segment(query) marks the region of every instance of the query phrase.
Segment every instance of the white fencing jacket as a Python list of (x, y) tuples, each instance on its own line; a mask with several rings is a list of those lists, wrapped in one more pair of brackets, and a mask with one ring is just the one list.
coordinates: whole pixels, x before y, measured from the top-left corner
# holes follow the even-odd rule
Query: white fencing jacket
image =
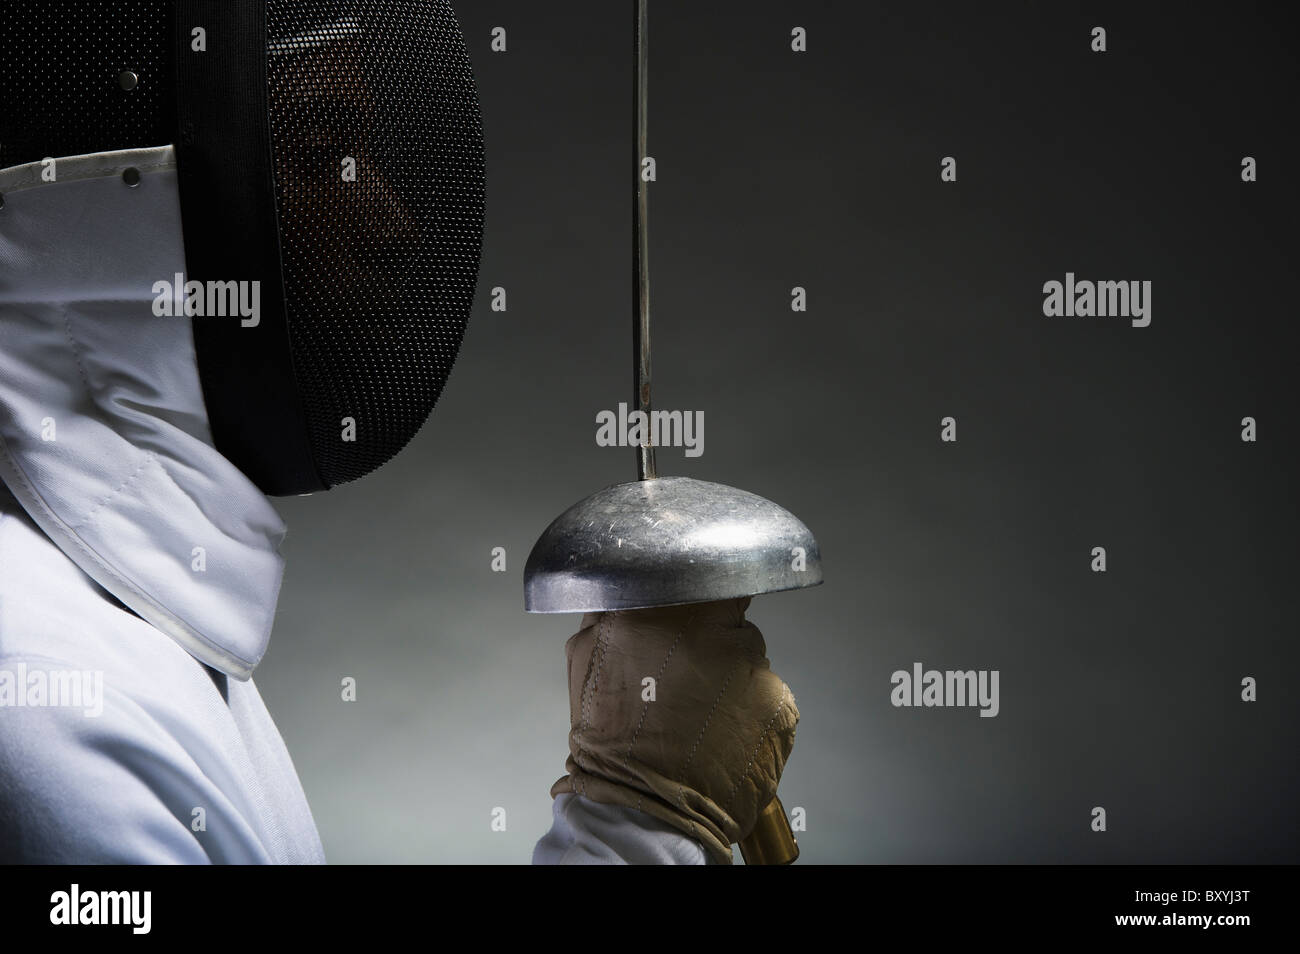
[[(285, 527), (266, 497), (212, 446), (196, 365), (190, 319), (154, 316), (155, 283), (185, 272), (173, 150), (161, 147), (58, 159), (54, 181), (46, 181), (41, 162), (0, 170), (0, 553), (0, 862), (87, 863), (318, 863), (326, 860), (315, 822), (288, 752), (251, 678), (269, 639), (283, 568), (279, 547)], [(707, 863), (701, 845), (645, 814), (564, 794), (553, 802), (554, 825), (533, 852), (537, 863)], [(128, 188), (120, 174), (130, 166), (142, 172), (138, 186)]]

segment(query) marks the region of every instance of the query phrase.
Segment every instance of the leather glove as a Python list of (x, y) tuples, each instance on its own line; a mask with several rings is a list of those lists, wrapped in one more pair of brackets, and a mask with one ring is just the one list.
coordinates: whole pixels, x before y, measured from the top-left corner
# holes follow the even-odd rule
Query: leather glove
[(701, 842), (714, 863), (731, 864), (731, 845), (750, 833), (760, 812), (774, 795), (793, 744), (799, 713), (789, 688), (770, 668), (762, 633), (743, 617), (751, 598), (656, 608), (586, 614), (580, 630), (566, 644), (570, 690), (571, 726), (567, 773), (551, 789), (552, 797), (569, 791), (598, 802), (627, 806), (653, 815)]

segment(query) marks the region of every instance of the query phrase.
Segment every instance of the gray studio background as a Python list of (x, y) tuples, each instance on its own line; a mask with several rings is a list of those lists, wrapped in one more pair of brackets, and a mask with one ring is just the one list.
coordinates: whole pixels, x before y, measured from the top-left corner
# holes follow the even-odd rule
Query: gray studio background
[[(705, 411), (705, 456), (660, 451), (660, 471), (740, 485), (793, 509), (820, 538), (827, 584), (755, 600), (750, 612), (803, 713), (781, 797), (806, 811), (805, 862), (1297, 862), (1297, 756), (1293, 339), (1296, 209), (1293, 62), (1277, 24), (1247, 5), (1185, 18), (1118, 5), (894, 5), (653, 1), (651, 15), (652, 290), (656, 407)], [(404, 454), (372, 476), (324, 495), (276, 501), (289, 526), (286, 577), (270, 651), (256, 678), (296, 762), (332, 862), (525, 862), (550, 820), (549, 787), (563, 772), (568, 724), (563, 644), (579, 620), (523, 614), (521, 574), (532, 541), (557, 513), (597, 488), (635, 476), (632, 451), (596, 448), (594, 416), (630, 395), (630, 14), (627, 2), (459, 3), (482, 97), (489, 160), (487, 237), (474, 316), (451, 382), (431, 420)], [(917, 661), (932, 669), (1000, 669), (1001, 714), (890, 706), (890, 674)], [(1152, 323), (1043, 317), (1041, 285), (1069, 271), (1081, 278), (1152, 280)], [(958, 443), (939, 441), (940, 418), (958, 419)], [(808, 288), (808, 313), (790, 312), (792, 286)], [(941, 157), (957, 158), (958, 182), (939, 182)], [(808, 28), (808, 53), (788, 49), (794, 25)], [(1258, 443), (1239, 440), (1244, 415), (1259, 420)], [(1109, 572), (1090, 572), (1091, 549), (1106, 546)], [(491, 312), (488, 290), (507, 288), (508, 312)], [(489, 52), (492, 27), (507, 28), (507, 53)], [(1258, 679), (1259, 702), (1240, 701), (1242, 677)], [(1108, 29), (1107, 53), (1088, 49), (1094, 25)], [(1257, 157), (1259, 182), (1240, 181), (1244, 155)], [(339, 701), (342, 677), (357, 678), (358, 702)], [(507, 548), (508, 573), (489, 570), (495, 546)], [(1106, 807), (1108, 831), (1090, 830), (1092, 807)], [(496, 806), (507, 809), (507, 832), (489, 830)]]

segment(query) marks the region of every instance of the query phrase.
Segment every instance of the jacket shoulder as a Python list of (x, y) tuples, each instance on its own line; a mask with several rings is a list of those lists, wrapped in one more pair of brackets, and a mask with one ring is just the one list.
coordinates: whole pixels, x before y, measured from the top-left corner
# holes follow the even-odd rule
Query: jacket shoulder
[(56, 657), (0, 656), (0, 863), (202, 863), (208, 857), (185, 823), (191, 813), (184, 771), (148, 727), (137, 708), (103, 684), (103, 673), (80, 670)]

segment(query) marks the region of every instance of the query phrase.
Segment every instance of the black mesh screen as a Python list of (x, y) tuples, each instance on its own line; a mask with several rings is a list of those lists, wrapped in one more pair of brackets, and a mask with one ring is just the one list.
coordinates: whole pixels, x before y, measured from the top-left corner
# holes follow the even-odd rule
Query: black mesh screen
[(364, 475), (395, 455), (419, 429), (441, 393), (462, 340), (476, 283), (484, 213), (484, 162), (480, 114), (467, 51), (450, 6), (442, 2), (268, 0), (268, 101), (288, 324), (296, 374), (319, 471), (329, 486)]
[[(163, 145), (172, 142), (173, 100), (170, 4), (165, 0), (1, 0), (0, 5), (0, 168), (43, 159), (122, 149)], [(124, 90), (118, 80), (123, 70), (135, 73), (139, 80), (134, 89)]]
[[(186, 3), (175, 27), (170, 0), (0, 0), (0, 168), (52, 157), (173, 143), (178, 98), (189, 104), (179, 148), (188, 264), (202, 279), (265, 279), (275, 259), (270, 218), (235, 214), (260, 203), (275, 207), (292, 371), (259, 352), (284, 354), (284, 339), (268, 331), (222, 340), (195, 327), (205, 391), (219, 446), (268, 487), (282, 483), (270, 470), (285, 461), (264, 450), (268, 440), (329, 485), (355, 479), (390, 459), (415, 435), (441, 393), (461, 343), (476, 285), (484, 212), (484, 163), (480, 115), (468, 55), (450, 4), (436, 0), (266, 0), (266, 91), (273, 191), (257, 184), (259, 154), (236, 159), (231, 142), (256, 143), (263, 119), (258, 70), (247, 49), (261, 17), (234, 16), (226, 3)], [(224, 268), (249, 257), (214, 254), (238, 243), (272, 246), (264, 268)], [(313, 461), (294, 448), (297, 414), (268, 415), (267, 405), (302, 406)], [(240, 203), (233, 203), (214, 172), (232, 168), (242, 177)], [(190, 49), (190, 30), (207, 23), (211, 47), (204, 53)], [(271, 399), (277, 388), (298, 392), (294, 402)], [(211, 86), (234, 91), (219, 109)], [(254, 221), (256, 234), (235, 234), (237, 223)], [(136, 76), (129, 90), (118, 79), (125, 70)], [(178, 83), (182, 62), (189, 83)]]

